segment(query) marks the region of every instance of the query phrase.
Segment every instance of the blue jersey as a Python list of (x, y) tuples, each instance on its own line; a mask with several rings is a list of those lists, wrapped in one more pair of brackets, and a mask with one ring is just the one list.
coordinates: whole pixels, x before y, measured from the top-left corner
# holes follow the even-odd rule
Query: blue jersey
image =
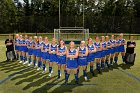
[[(88, 56), (79, 56), (78, 59), (78, 64), (81, 66), (87, 66), (87, 60), (88, 62), (87, 57)], [(79, 47), (79, 53), (84, 54), (86, 54), (86, 47), (82, 49), (83, 48)]]
[(99, 42), (95, 42), (94, 44), (98, 52), (98, 50), (101, 51), (99, 50), (101, 47)]
[(123, 40), (120, 40), (120, 44), (123, 45), (125, 44), (125, 39), (121, 39)]
[(102, 48), (104, 48), (105, 50), (106, 46), (106, 42), (103, 42), (102, 44)]
[(92, 44), (93, 45), (88, 45), (88, 50), (90, 51), (94, 50), (94, 45)]
[(37, 47), (41, 47), (43, 44), (43, 42), (38, 42), (37, 45)]
[(110, 42), (113, 48), (114, 46), (115, 48), (115, 40), (110, 40)]
[(86, 47), (82, 49), (83, 48), (79, 47), (79, 53), (84, 54), (86, 54)]
[(65, 52), (66, 51), (66, 47), (65, 46), (63, 47), (58, 48), (58, 52), (61, 53)]
[(19, 39), (19, 43), (20, 45), (23, 44), (23, 39)]
[[(73, 49), (72, 52), (69, 48), (68, 54), (71, 55), (75, 55), (76, 53), (76, 49)], [(70, 59), (71, 59), (71, 58), (70, 57)]]
[[(93, 62), (95, 57), (95, 53), (88, 53), (88, 56), (87, 61), (89, 62)], [(95, 48), (93, 44), (92, 45), (88, 45), (88, 51), (93, 51)]]
[(19, 44), (20, 39), (16, 38), (18, 39), (15, 39), (15, 44)]
[(57, 44), (53, 45), (51, 45), (50, 48), (51, 51), (56, 51), (57, 49)]
[(115, 46), (119, 46), (120, 44), (120, 40), (116, 40), (115, 44), (117, 45)]
[(28, 47), (31, 47), (33, 45), (33, 41), (28, 41), (27, 44)]
[(43, 45), (43, 50), (49, 49), (49, 45), (50, 47), (49, 43), (47, 44), (45, 43), (41, 44)]
[(107, 46), (111, 46), (111, 42), (109, 40), (107, 43)]

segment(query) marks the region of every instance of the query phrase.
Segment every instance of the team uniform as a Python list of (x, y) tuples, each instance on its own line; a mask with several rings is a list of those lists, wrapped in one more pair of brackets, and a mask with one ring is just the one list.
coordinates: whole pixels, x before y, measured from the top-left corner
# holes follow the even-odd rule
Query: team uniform
[[(78, 59), (78, 65), (81, 66), (87, 66), (88, 62), (87, 64), (87, 56), (79, 56)], [(83, 48), (79, 47), (79, 53), (84, 54), (86, 54), (86, 47), (82, 49)]]
[[(111, 53), (111, 48), (107, 48), (106, 53), (106, 54), (108, 57)], [(105, 43), (108, 45), (106, 46), (111, 46), (111, 42), (109, 41)]]
[[(61, 65), (66, 64), (66, 55), (57, 55), (58, 64)], [(62, 53), (66, 51), (66, 46), (58, 48), (58, 53)]]
[[(42, 59), (45, 60), (49, 60), (49, 52), (48, 51), (46, 52), (42, 52)], [(43, 43), (43, 50), (47, 50), (45, 49), (49, 50), (49, 44), (50, 46), (49, 42), (48, 44)]]
[(120, 43), (120, 40), (118, 40), (114, 43), (116, 44), (115, 51), (117, 53), (121, 52), (119, 50)]
[[(36, 50), (37, 42), (33, 41), (32, 44), (33, 45), (32, 52), (32, 56), (33, 54), (36, 58), (37, 55)], [(36, 66), (36, 59), (33, 60), (33, 65)]]
[[(88, 53), (87, 62), (93, 62), (95, 58), (95, 53)], [(93, 45), (88, 45), (88, 51), (93, 51), (94, 49), (94, 45), (92, 44)]]
[(16, 40), (15, 38), (15, 50), (19, 51), (17, 50), (19, 50), (19, 45), (18, 47), (19, 41), (18, 37)]
[(111, 54), (115, 54), (115, 40), (110, 40), (110, 42), (112, 46), (111, 51), (110, 50)]
[[(66, 67), (70, 69), (74, 69), (78, 68), (78, 63), (77, 58), (67, 58)], [(71, 51), (69, 48), (68, 53), (70, 55), (75, 55), (77, 50), (75, 49)]]
[(28, 52), (28, 50), (27, 46), (28, 40), (23, 39), (23, 43), (22, 44), (26, 45), (21, 47), (24, 49), (21, 51), (25, 52)]
[(106, 42), (103, 42), (102, 45), (103, 50), (101, 52), (101, 58), (104, 58), (106, 55)]
[(29, 42), (31, 41), (28, 41), (27, 46), (31, 48), (29, 48), (28, 49), (28, 55), (30, 55), (30, 57), (33, 53), (33, 49), (30, 47), (32, 47), (33, 41)]
[[(57, 62), (57, 56), (55, 52), (54, 54), (50, 54), (50, 62)], [(50, 51), (55, 51), (56, 53), (57, 48), (57, 44), (53, 45), (51, 43), (50, 47)]]
[(97, 50), (97, 52), (95, 54), (95, 58), (99, 59), (100, 57), (101, 59), (101, 50), (98, 51), (98, 49), (102, 48), (101, 47), (99, 42), (97, 43), (96, 41), (94, 44)]
[(124, 43), (125, 45), (125, 39), (121, 39), (123, 40), (120, 40), (120, 44), (121, 44), (119, 48), (119, 52), (125, 52)]

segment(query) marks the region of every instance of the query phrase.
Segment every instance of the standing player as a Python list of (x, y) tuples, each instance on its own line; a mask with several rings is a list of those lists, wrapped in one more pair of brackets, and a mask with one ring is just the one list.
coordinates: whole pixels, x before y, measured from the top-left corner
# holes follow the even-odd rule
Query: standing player
[(22, 47), (23, 41), (22, 35), (20, 35), (19, 42), (19, 46), (20, 58), (20, 62), (18, 63), (22, 63), (23, 61), (23, 55), (22, 50), (23, 52), (23, 45)]
[(110, 56), (112, 46), (111, 45), (111, 41), (110, 43), (109, 38), (110, 37), (106, 36), (106, 48), (107, 46), (106, 55), (106, 59), (105, 63), (108, 68), (110, 67), (108, 63)]
[(87, 63), (88, 65), (87, 59), (88, 53), (88, 49), (85, 44), (85, 41), (81, 41), (80, 48), (79, 46), (77, 50), (78, 52), (78, 65), (82, 67), (83, 69), (83, 73), (85, 81), (87, 81), (87, 70), (86, 72), (87, 68)]
[(36, 52), (38, 60), (38, 66), (37, 70), (40, 70), (42, 65), (41, 59), (42, 55), (41, 49), (43, 44), (42, 38), (43, 37), (39, 36), (39, 40), (36, 47)]
[(123, 64), (125, 64), (125, 50), (124, 46), (126, 45), (126, 42), (124, 38), (123, 39), (123, 34), (121, 32), (120, 37), (120, 42), (121, 44), (119, 48), (120, 51), (119, 52), (121, 53)]
[(49, 70), (49, 75), (51, 78), (51, 73), (53, 72), (52, 69), (53, 63), (56, 62), (57, 62), (57, 57), (56, 53), (57, 49), (56, 39), (54, 38), (53, 37), (52, 42), (50, 45), (49, 51), (50, 57)]
[(37, 66), (36, 61), (36, 48), (38, 41), (37, 36), (34, 36), (33, 46), (32, 48), (33, 60), (33, 64), (35, 68)]
[(111, 35), (111, 37), (110, 41), (112, 46), (111, 51), (110, 61), (110, 65), (113, 65), (113, 60), (115, 52), (115, 46), (116, 48), (115, 43), (116, 41), (114, 39), (114, 35)]
[(117, 65), (118, 60), (119, 50), (120, 45), (119, 34), (116, 38), (116, 39), (115, 46), (116, 44), (115, 50), (115, 54), (114, 61)]
[(42, 57), (43, 67), (43, 72), (42, 73), (46, 72), (47, 68), (46, 70), (46, 61), (49, 61), (49, 45), (48, 38), (46, 36), (44, 39), (43, 47), (41, 49), (42, 53)]
[(93, 41), (92, 38), (89, 38), (88, 41), (88, 54), (87, 61), (90, 62), (90, 71), (94, 77), (94, 68), (93, 70), (95, 56), (96, 48), (94, 44), (93, 45)]
[(104, 69), (105, 64), (105, 60), (107, 47), (106, 46), (105, 37), (103, 35), (101, 38), (102, 49), (101, 56), (101, 68)]
[(32, 48), (33, 44), (32, 37), (29, 37), (29, 40), (27, 44), (28, 52), (28, 58), (29, 64), (28, 65), (29, 67), (32, 63), (32, 60), (31, 55), (32, 57), (33, 48), (32, 50), (33, 46)]
[(95, 59), (96, 57), (96, 67), (99, 73), (101, 73), (100, 69), (100, 65), (101, 55), (102, 45), (101, 44), (98, 36), (96, 36), (95, 39), (95, 43), (94, 44), (96, 48)]
[(19, 34), (16, 34), (15, 43), (15, 47), (16, 55), (16, 59), (19, 60)]
[(63, 42), (65, 41), (61, 39), (59, 43), (60, 44), (57, 48), (57, 52), (58, 66), (58, 79), (60, 79), (61, 74), (60, 69), (61, 71), (61, 66), (63, 66), (65, 74), (65, 77), (67, 72), (66, 69), (66, 53), (67, 47), (63, 44), (66, 44)]
[(22, 64), (24, 64), (28, 63), (27, 58), (28, 47), (27, 49), (28, 38), (27, 40), (28, 36), (26, 35), (25, 34), (23, 41), (23, 55), (24, 59), (23, 57), (24, 63)]
[(71, 70), (75, 71), (74, 72), (75, 78), (76, 79), (75, 83), (78, 84), (78, 76), (77, 72), (78, 66), (77, 57), (78, 59), (78, 53), (77, 49), (73, 48), (75, 47), (75, 44), (72, 40), (69, 45), (70, 48), (68, 49), (66, 54), (67, 60), (66, 65), (67, 69), (67, 73), (65, 78), (65, 82), (67, 85), (69, 77)]

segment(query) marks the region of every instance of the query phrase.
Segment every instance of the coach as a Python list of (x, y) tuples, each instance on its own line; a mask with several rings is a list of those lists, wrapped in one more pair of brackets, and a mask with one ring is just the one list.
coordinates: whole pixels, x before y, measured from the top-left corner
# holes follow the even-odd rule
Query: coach
[(5, 61), (13, 61), (15, 59), (14, 46), (14, 42), (11, 36), (9, 35), (8, 39), (5, 40), (6, 50), (7, 48), (6, 53), (7, 60)]

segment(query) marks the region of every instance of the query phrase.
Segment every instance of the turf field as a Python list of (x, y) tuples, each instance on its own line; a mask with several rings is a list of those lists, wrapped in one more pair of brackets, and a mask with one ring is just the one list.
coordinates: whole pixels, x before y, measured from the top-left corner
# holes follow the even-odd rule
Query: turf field
[(140, 93), (140, 55), (139, 57), (140, 53), (140, 41), (135, 41), (137, 42), (137, 46), (136, 51), (137, 55), (136, 59), (135, 64), (134, 66), (128, 65), (122, 65), (121, 62), (121, 57), (119, 57), (119, 64), (118, 66), (114, 66), (114, 68), (106, 69), (105, 70), (102, 74), (96, 74), (96, 76), (94, 78), (89, 72), (88, 75), (89, 80), (86, 83), (82, 75), (82, 70), (81, 68), (79, 77), (80, 83), (80, 85), (74, 85), (74, 82), (75, 80), (73, 75), (71, 75), (69, 81), (69, 85), (64, 85), (64, 76), (63, 72), (61, 78), (58, 82), (57, 77), (57, 67), (58, 66), (54, 65), (53, 70), (54, 72), (51, 78), (49, 76), (48, 78), (48, 73), (42, 74), (41, 75), (41, 71), (37, 71), (37, 70), (31, 67), (25, 66), (27, 65), (18, 64), (18, 62), (8, 62), (10, 63), (5, 62), (5, 50), (4, 41), (2, 40), (0, 40), (0, 93), (46, 93), (50, 92), (55, 93), (71, 93), (69, 92), (78, 93), (76, 92), (83, 93)]

